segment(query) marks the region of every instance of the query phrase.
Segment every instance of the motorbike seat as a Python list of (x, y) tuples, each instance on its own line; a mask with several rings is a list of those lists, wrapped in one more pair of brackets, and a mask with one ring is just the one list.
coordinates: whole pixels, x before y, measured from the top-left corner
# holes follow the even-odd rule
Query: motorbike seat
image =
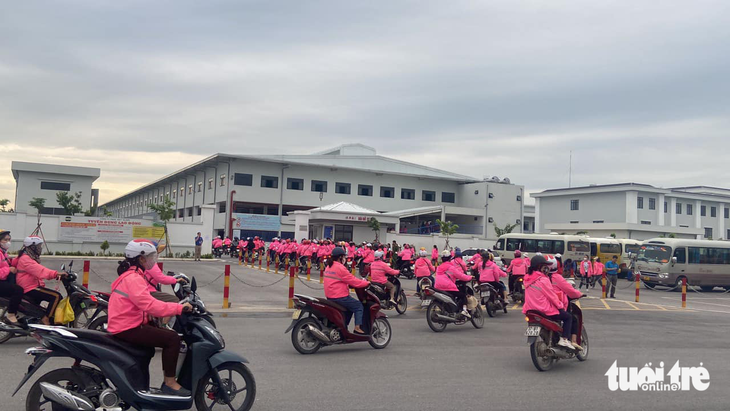
[[(21, 302), (19, 309), (19, 311), (27, 316), (42, 318), (45, 314), (45, 310), (33, 302), (29, 300), (24, 297)], [(9, 299), (0, 296), (0, 307), (7, 307), (9, 303)]]
[(551, 328), (555, 331), (562, 331), (562, 325), (558, 322), (553, 321), (548, 318), (545, 314), (539, 311), (533, 310), (528, 310), (525, 314), (533, 315), (541, 318), (541, 323), (548, 323), (545, 325), (549, 325), (553, 326)]
[(150, 347), (143, 347), (130, 344), (119, 339), (110, 334), (102, 332), (84, 329), (72, 329), (69, 331), (82, 339), (95, 342), (125, 351), (133, 357), (138, 358), (153, 357), (155, 352), (154, 348)]
[(324, 305), (337, 309), (341, 311), (349, 311), (344, 307), (332, 301), (325, 299), (318, 299), (318, 302)]

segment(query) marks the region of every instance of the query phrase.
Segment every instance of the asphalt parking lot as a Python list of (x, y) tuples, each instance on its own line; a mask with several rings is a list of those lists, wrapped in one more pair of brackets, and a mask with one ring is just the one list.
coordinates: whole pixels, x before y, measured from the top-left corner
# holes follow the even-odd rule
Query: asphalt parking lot
[[(533, 367), (524, 335), (525, 321), (518, 308), (486, 320), (485, 328), (478, 330), (469, 325), (448, 327), (444, 333), (435, 334), (427, 327), (424, 311), (416, 308), (417, 300), (413, 297), (408, 311), (400, 317), (393, 311), (388, 312), (393, 330), (393, 340), (386, 349), (376, 351), (367, 344), (326, 347), (313, 356), (299, 355), (291, 345), (290, 335), (282, 333), (291, 321), (286, 305), (287, 280), (265, 287), (284, 276), (239, 267), (236, 263), (231, 270), (240, 280), (231, 278), (231, 308), (224, 315), (220, 309), (216, 321), (227, 342), (227, 348), (247, 357), (257, 381), (258, 393), (254, 410), (415, 410), (476, 409), (522, 410), (533, 408), (550, 410), (588, 408), (596, 410), (678, 410), (682, 409), (727, 410), (730, 399), (727, 387), (730, 382), (730, 359), (727, 355), (727, 330), (730, 325), (730, 296), (719, 291), (701, 294), (692, 292), (688, 297), (688, 309), (681, 309), (680, 293), (641, 289), (640, 304), (633, 301), (635, 289), (622, 279), (616, 300), (601, 300), (599, 291), (590, 290), (588, 299), (582, 301), (591, 347), (588, 361), (580, 363), (576, 360), (561, 361), (548, 373), (540, 373)], [(710, 373), (710, 387), (706, 391), (668, 392), (611, 392), (605, 374), (615, 360), (619, 366), (639, 367), (664, 361), (668, 368), (678, 360), (682, 366), (697, 367), (702, 363)], [(0, 382), (6, 389), (0, 393), (0, 410), (21, 410), (28, 386), (13, 399), (9, 396), (31, 360), (22, 351), (36, 343), (33, 339), (19, 339), (0, 345), (3, 370)], [(220, 307), (223, 262), (165, 262), (165, 268), (193, 274), (201, 285), (200, 294), (212, 308)], [(115, 278), (114, 261), (93, 261), (90, 288), (103, 289)], [(311, 282), (296, 280), (297, 293), (321, 295), (318, 279)], [(153, 359), (153, 381), (161, 381), (160, 362)], [(70, 365), (67, 360), (44, 365), (44, 371), (51, 371), (51, 364)], [(414, 290), (414, 280), (403, 280), (407, 290)], [(57, 266), (61, 262), (46, 260), (48, 266)]]

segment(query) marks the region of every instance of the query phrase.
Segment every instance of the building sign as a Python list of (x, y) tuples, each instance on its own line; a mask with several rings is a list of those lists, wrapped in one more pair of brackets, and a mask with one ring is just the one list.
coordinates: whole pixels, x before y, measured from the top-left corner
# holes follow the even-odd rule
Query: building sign
[(281, 226), (279, 216), (275, 216), (254, 214), (233, 213), (233, 228), (237, 229), (259, 231), (279, 231)]
[(364, 216), (348, 216), (350, 215), (344, 217), (344, 219), (350, 221), (356, 221), (365, 222), (369, 221), (369, 218)]
[(122, 243), (128, 242), (135, 238), (145, 238), (157, 241), (164, 235), (164, 228), (148, 220), (139, 220), (108, 218), (86, 217), (67, 216), (60, 221), (59, 234), (58, 236), (59, 240), (71, 241), (109, 242)]

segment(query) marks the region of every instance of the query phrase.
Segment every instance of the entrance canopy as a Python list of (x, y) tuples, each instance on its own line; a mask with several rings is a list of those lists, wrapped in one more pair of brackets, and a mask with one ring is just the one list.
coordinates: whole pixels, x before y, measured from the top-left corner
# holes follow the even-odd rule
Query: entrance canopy
[(351, 241), (371, 241), (374, 233), (368, 228), (368, 223), (371, 218), (376, 218), (381, 226), (381, 231), (385, 232), (389, 228), (395, 227), (399, 221), (398, 216), (391, 216), (347, 202), (340, 202), (308, 210), (300, 210), (288, 213), (295, 217), (295, 239), (300, 240), (306, 238), (332, 238), (336, 240)]

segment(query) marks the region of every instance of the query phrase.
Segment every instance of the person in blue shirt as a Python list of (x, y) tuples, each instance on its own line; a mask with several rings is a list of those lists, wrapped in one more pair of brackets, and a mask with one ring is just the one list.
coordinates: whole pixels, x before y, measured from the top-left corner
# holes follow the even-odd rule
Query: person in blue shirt
[(618, 260), (618, 256), (614, 255), (610, 261), (605, 264), (607, 275), (608, 283), (606, 292), (608, 295), (610, 291), (610, 298), (616, 298), (615, 293), (617, 282), (619, 269)]
[(195, 238), (195, 248), (194, 261), (201, 261), (201, 253), (203, 241), (204, 241), (202, 236), (200, 232), (198, 232), (196, 237)]

